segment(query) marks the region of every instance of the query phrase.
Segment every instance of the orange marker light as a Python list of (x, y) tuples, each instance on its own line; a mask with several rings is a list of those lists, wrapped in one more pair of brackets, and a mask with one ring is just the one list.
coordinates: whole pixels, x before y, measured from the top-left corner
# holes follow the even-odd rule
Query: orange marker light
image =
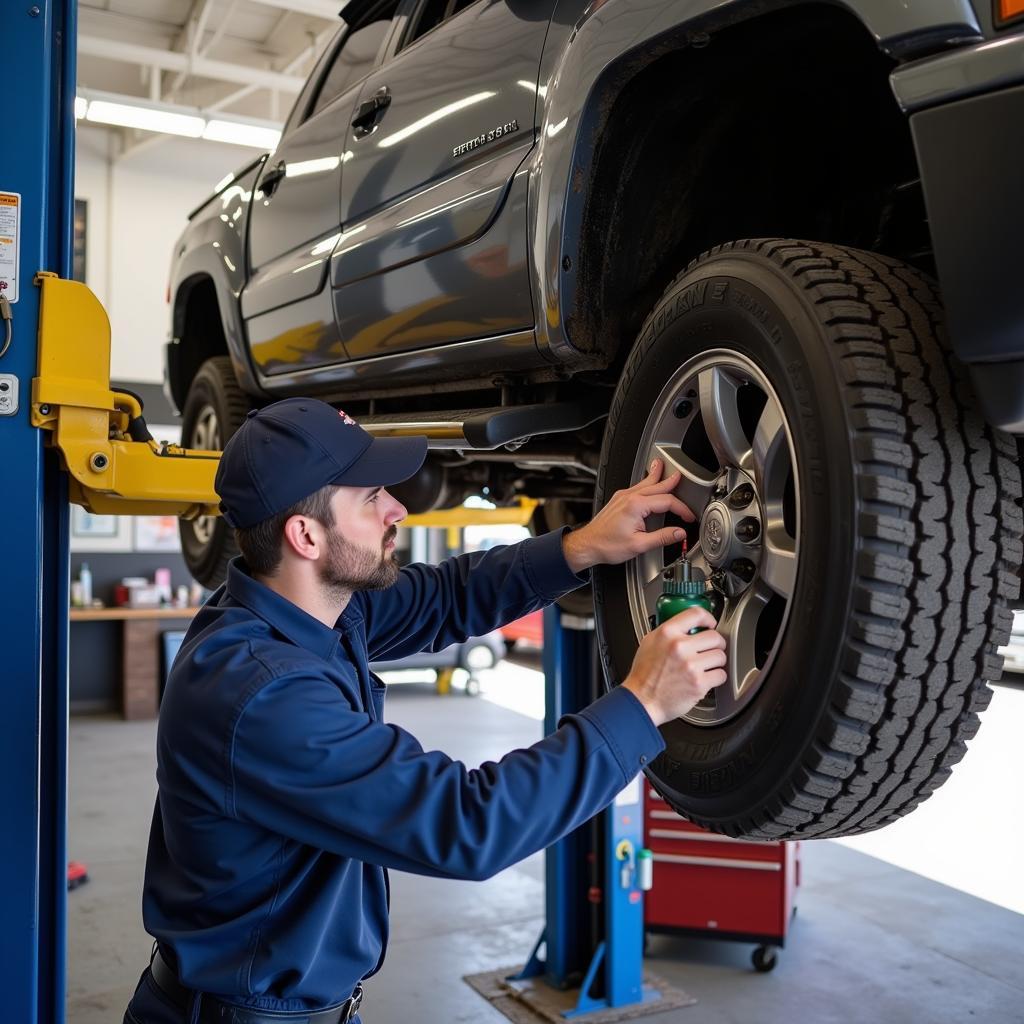
[(997, 0), (996, 6), (999, 20), (1002, 22), (1017, 18), (1024, 15), (1024, 0)]

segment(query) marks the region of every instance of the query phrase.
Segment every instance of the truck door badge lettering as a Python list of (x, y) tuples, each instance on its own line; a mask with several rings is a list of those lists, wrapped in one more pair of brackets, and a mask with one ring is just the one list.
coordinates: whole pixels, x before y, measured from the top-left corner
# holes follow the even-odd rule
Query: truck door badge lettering
[(518, 119), (513, 120), (481, 134), (453, 148), (453, 159), (458, 157), (481, 146), (495, 141), (503, 136), (519, 130)]

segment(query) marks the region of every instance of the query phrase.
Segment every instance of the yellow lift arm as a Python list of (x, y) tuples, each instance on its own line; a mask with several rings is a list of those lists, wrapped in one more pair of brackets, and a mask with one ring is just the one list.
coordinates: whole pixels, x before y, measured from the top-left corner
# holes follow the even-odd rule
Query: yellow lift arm
[[(37, 377), (33, 378), (31, 423), (49, 432), (51, 444), (58, 449), (70, 478), (69, 499), (95, 514), (173, 515), (188, 519), (220, 513), (213, 484), (221, 452), (187, 449), (151, 439), (137, 397), (110, 387), (110, 323), (102, 305), (86, 285), (41, 271), (34, 280), (41, 289)], [(515, 507), (493, 509), (455, 508), (408, 516), (402, 525), (454, 528), (486, 524), (528, 524), (538, 502), (522, 498)]]
[(220, 453), (186, 449), (153, 441), (146, 429), (137, 397), (110, 389), (110, 324), (104, 309), (87, 285), (40, 272), (35, 279), (42, 291), (39, 321), (38, 376), (33, 379), (31, 423), (49, 432), (70, 477), (70, 500), (96, 514), (169, 514), (189, 518), (217, 513), (218, 500), (213, 484)]

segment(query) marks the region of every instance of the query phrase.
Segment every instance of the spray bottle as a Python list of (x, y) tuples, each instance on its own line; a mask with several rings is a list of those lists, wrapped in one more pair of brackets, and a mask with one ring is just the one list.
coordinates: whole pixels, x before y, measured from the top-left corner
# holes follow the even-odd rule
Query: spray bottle
[[(656, 617), (659, 625), (688, 607), (701, 607), (714, 615), (712, 604), (706, 593), (706, 584), (702, 571), (690, 565), (687, 556), (687, 542), (684, 534), (682, 545), (682, 557), (671, 567), (671, 578), (666, 580), (663, 593), (656, 602)], [(707, 627), (697, 627), (689, 631), (691, 635)]]

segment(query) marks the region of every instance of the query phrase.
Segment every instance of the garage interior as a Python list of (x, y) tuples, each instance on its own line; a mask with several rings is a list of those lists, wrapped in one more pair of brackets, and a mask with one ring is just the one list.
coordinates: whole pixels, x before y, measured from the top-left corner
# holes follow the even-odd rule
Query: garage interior
[[(603, 866), (581, 856), (552, 875), (553, 856), (542, 851), (484, 881), (454, 881), (392, 871), (388, 959), (365, 983), (360, 1020), (372, 1024), (557, 1020), (516, 995), (543, 982), (501, 984), (527, 962), (553, 926), (552, 878), (572, 883), (605, 947), (598, 957), (597, 1003), (574, 1019), (598, 1023), (641, 1018), (668, 1024), (911, 1022), (1024, 1022), (1024, 764), (1024, 602), (1018, 598), (1003, 672), (966, 757), (936, 793), (905, 818), (860, 836), (763, 843), (765, 870), (748, 870), (739, 840), (702, 832), (681, 858), (668, 851), (682, 820), (641, 776), (629, 855)], [(7, 834), (0, 847), (13, 870), (8, 885), (46, 892), (46, 863), (35, 847), (47, 843), (69, 862), (67, 893), (8, 908), (1, 974), (14, 988), (15, 1024), (120, 1022), (154, 946), (142, 923), (143, 877), (156, 792), (156, 717), (169, 670), (190, 622), (212, 591), (191, 576), (172, 514), (91, 515), (35, 467), (25, 476), (48, 509), (47, 540), (60, 537), (52, 565), (19, 550), (7, 576), (11, 631), (51, 638), (67, 661), (67, 702), (18, 698), (10, 719), (17, 735), (36, 735), (36, 722), (54, 714), (49, 752), (13, 743), (2, 765), (11, 782), (12, 822), (22, 822), (23, 801), (48, 804), (66, 824)], [(26, 6), (26, 26), (39, 19), (77, 39), (72, 225), (67, 228), (71, 278), (88, 285), (110, 317), (110, 388), (139, 396), (154, 438), (182, 444), (182, 417), (162, 386), (169, 317), (168, 263), (193, 209), (238, 167), (276, 147), (293, 102), (336, 32), (341, 0), (88, 0), (47, 3)], [(379, 668), (388, 686), (387, 719), (472, 768), (534, 743), (553, 727), (552, 694), (564, 683), (551, 651), (573, 637), (593, 638), (593, 618), (556, 610), (524, 620), (445, 660)], [(528, 538), (530, 515), (509, 518), (487, 500), (469, 500), (452, 519), (427, 513), (399, 531), (398, 562), (431, 562)], [(40, 434), (27, 420), (36, 368), (34, 340), (17, 331), (25, 302), (14, 307), (15, 344), (0, 371), (18, 376), (21, 406), (0, 427)], [(600, 979), (612, 961), (641, 968), (662, 999), (616, 1002)], [(741, 921), (754, 902), (755, 883), (783, 925), (777, 940), (753, 925), (722, 937), (714, 906)], [(21, 293), (54, 250), (31, 251), (30, 224), (22, 220)], [(606, 917), (605, 878), (622, 880), (633, 897), (622, 918)], [(33, 573), (40, 611), (15, 607), (20, 567)], [(654, 848), (652, 885), (622, 874), (649, 846)], [(55, 667), (14, 658), (4, 686)], [(157, 126), (160, 115), (201, 117), (185, 136)], [(710, 905), (700, 922), (671, 923), (686, 904)], [(24, 178), (13, 173), (0, 190), (28, 194)], [(66, 742), (66, 791), (55, 780)], [(599, 670), (588, 662), (585, 685), (600, 687)], [(38, 936), (53, 944), (42, 954), (26, 952)], [(569, 1007), (577, 996), (560, 992), (551, 1005)], [(26, 155), (38, 139), (23, 135)]]

